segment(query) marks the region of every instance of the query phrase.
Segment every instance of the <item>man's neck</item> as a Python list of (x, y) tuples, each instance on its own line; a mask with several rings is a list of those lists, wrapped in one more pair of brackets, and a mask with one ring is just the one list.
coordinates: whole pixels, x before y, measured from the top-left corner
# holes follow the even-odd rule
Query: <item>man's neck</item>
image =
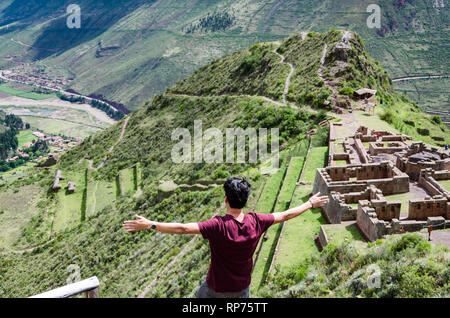
[(243, 215), (243, 209), (237, 209), (233, 208), (229, 207), (231, 208), (227, 208), (227, 214), (231, 215), (232, 216), (239, 221), (242, 221)]

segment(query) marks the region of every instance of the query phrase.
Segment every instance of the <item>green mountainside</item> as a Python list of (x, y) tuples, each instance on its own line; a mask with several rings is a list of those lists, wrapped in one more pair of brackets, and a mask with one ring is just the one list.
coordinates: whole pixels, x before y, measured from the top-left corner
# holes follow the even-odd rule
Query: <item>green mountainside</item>
[[(70, 265), (79, 266), (81, 279), (95, 275), (100, 279), (100, 297), (193, 297), (196, 289), (205, 278), (209, 262), (209, 249), (206, 241), (199, 236), (180, 236), (149, 232), (129, 234), (122, 229), (122, 222), (138, 214), (157, 221), (176, 222), (191, 222), (202, 221), (223, 212), (223, 180), (230, 175), (243, 175), (252, 183), (252, 191), (247, 210), (268, 213), (285, 209), (291, 204), (300, 204), (311, 190), (308, 186), (296, 188), (298, 177), (310, 183), (316, 168), (325, 166), (328, 141), (328, 128), (317, 125), (329, 116), (324, 102), (342, 97), (349, 91), (366, 85), (378, 89), (377, 100), (381, 108), (393, 112), (391, 120), (401, 122), (403, 116), (410, 116), (409, 107), (414, 110), (418, 119), (431, 124), (430, 118), (407, 100), (396, 94), (386, 73), (366, 52), (358, 35), (352, 32), (349, 47), (342, 52), (339, 48), (345, 32), (333, 30), (326, 33), (295, 34), (279, 42), (255, 44), (249, 48), (217, 60), (178, 83), (165, 94), (157, 96), (113, 126), (88, 138), (61, 157), (60, 163), (50, 168), (34, 168), (22, 178), (0, 183), (0, 272), (0, 297), (25, 297), (65, 285), (71, 273)], [(175, 164), (171, 158), (172, 147), (179, 141), (172, 140), (171, 135), (175, 128), (187, 128), (193, 136), (194, 120), (203, 120), (203, 130), (214, 127), (222, 131), (226, 128), (280, 128), (280, 169), (269, 176), (261, 174), (261, 169), (270, 162), (238, 164), (191, 163)], [(273, 226), (264, 241), (255, 268), (252, 296), (267, 294), (265, 282), (273, 283), (268, 273), (280, 228)], [(315, 210), (301, 222), (311, 222), (311, 226), (305, 228), (309, 234), (294, 242), (306, 242), (304, 258), (319, 253), (311, 241), (319, 220)], [(77, 193), (70, 194), (64, 190), (56, 193), (51, 190), (56, 169), (61, 169), (66, 181), (76, 181)], [(436, 285), (436, 290), (426, 290), (426, 295), (431, 296), (445, 288), (441, 273), (430, 272), (429, 282)], [(307, 270), (287, 274), (286, 284), (278, 286), (269, 296), (296, 283)], [(422, 246), (423, 257), (441, 266), (448, 261), (443, 257), (435, 259), (436, 248)], [(282, 259), (286, 270), (294, 266), (303, 266), (289, 260), (289, 251), (299, 246), (280, 246), (287, 249)], [(330, 272), (335, 269), (338, 250), (334, 250), (323, 266)], [(333, 296), (332, 289), (343, 281), (324, 286), (319, 296)], [(296, 228), (287, 229), (295, 237), (305, 234)], [(310, 142), (306, 137), (311, 128), (318, 130)], [(445, 126), (435, 126), (443, 136), (449, 136)], [(328, 86), (348, 88), (335, 94)], [(368, 264), (366, 259), (357, 264), (359, 270)], [(393, 259), (380, 257), (379, 261), (388, 264)], [(408, 245), (408, 253), (415, 253), (415, 246)], [(290, 81), (286, 80), (292, 70), (289, 63), (295, 67)], [(328, 62), (325, 67), (321, 62), (323, 57)], [(395, 284), (404, 282), (400, 276)], [(333, 85), (326, 82), (333, 77)], [(314, 150), (308, 152), (310, 143)], [(346, 285), (338, 285), (347, 291)]]
[[(418, 0), (379, 0), (375, 2), (381, 9), (381, 29), (369, 29), (366, 23), (369, 14), (365, 9), (375, 1), (367, 0), (318, 1), (306, 0), (293, 2), (274, 0), (262, 1), (210, 0), (206, 1), (188, 0), (179, 1), (123, 0), (112, 2), (104, 1), (82, 0), (77, 2), (82, 11), (82, 28), (69, 30), (64, 26), (67, 16), (65, 9), (72, 2), (68, 0), (56, 0), (44, 5), (39, 0), (6, 0), (0, 6), (0, 45), (0, 68), (13, 68), (22, 62), (31, 62), (51, 75), (75, 79), (69, 87), (86, 95), (93, 93), (102, 95), (111, 100), (123, 103), (132, 110), (208, 63), (257, 42), (280, 40), (297, 31), (325, 32), (331, 27), (358, 32), (365, 40), (368, 52), (394, 77), (421, 74), (449, 74), (448, 55), (448, 6), (440, 7), (440, 1)], [(432, 106), (429, 101), (418, 98), (417, 93), (408, 95), (422, 106)], [(440, 80), (432, 80), (431, 87), (439, 87)], [(276, 87), (267, 87), (263, 90), (272, 90)]]

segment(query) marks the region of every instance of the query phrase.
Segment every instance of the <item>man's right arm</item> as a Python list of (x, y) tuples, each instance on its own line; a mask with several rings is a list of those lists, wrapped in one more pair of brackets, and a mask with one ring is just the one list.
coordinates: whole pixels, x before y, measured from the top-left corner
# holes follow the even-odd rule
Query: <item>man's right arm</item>
[(284, 212), (279, 212), (273, 213), (274, 219), (274, 224), (275, 224), (287, 221), (300, 215), (308, 210), (312, 208), (320, 207), (324, 205), (328, 202), (328, 196), (324, 196), (320, 197), (320, 193), (318, 193), (311, 197), (308, 202), (303, 203), (301, 206), (295, 207)]

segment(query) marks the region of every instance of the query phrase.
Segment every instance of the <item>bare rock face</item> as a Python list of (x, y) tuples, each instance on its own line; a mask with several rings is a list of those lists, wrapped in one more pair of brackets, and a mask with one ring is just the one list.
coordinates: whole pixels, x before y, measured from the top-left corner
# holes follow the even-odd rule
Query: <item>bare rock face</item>
[(332, 61), (340, 61), (347, 62), (348, 60), (348, 51), (350, 51), (352, 47), (348, 44), (340, 42), (335, 45), (335, 46), (326, 57), (325, 62), (327, 64)]
[(351, 101), (349, 97), (347, 96), (339, 96), (336, 100), (336, 106), (337, 106), (341, 108), (351, 108)]
[(437, 161), (441, 159), (439, 155), (428, 152), (420, 152), (410, 156), (408, 159), (408, 161), (413, 162), (418, 162), (423, 161), (432, 162)]
[(40, 167), (49, 167), (55, 165), (57, 163), (57, 159), (51, 154), (50, 154), (44, 163), (41, 164)]
[(336, 61), (334, 65), (331, 69), (329, 73), (329, 76), (332, 77), (339, 77), (346, 74), (347, 71), (346, 70), (349, 65), (347, 62), (340, 61)]

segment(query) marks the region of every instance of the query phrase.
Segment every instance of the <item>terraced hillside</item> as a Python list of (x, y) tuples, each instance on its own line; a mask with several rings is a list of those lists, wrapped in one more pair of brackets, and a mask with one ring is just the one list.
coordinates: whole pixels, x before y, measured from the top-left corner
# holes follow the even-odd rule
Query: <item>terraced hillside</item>
[[(278, 43), (261, 43), (211, 64), (175, 86), (167, 94), (159, 95), (113, 126), (88, 138), (63, 156), (56, 166), (49, 168), (30, 167), (23, 178), (0, 185), (0, 195), (7, 197), (12, 193), (23, 204), (21, 224), (14, 222), (16, 207), (0, 202), (0, 224), (15, 224), (14, 239), (4, 245), (0, 259), (0, 290), (5, 297), (29, 296), (66, 284), (68, 265), (79, 265), (81, 278), (96, 275), (100, 280), (100, 297), (178, 297), (193, 296), (196, 289), (205, 278), (209, 262), (207, 242), (200, 237), (165, 235), (154, 232), (127, 233), (120, 227), (123, 221), (139, 214), (156, 221), (179, 222), (201, 221), (223, 212), (223, 191), (220, 185), (227, 176), (242, 175), (252, 183), (252, 190), (248, 209), (269, 213), (303, 201), (307, 194), (296, 189), (297, 179), (310, 183), (315, 168), (324, 166), (328, 133), (326, 128), (318, 126), (329, 116), (318, 101), (330, 98), (331, 92), (325, 97), (322, 93), (325, 83), (311, 91), (311, 99), (285, 95), (293, 83), (321, 83), (318, 71), (321, 67), (323, 49), (341, 43), (344, 33), (333, 30), (324, 34), (294, 35)], [(170, 137), (176, 128), (185, 128), (195, 140), (194, 123), (201, 119), (204, 130), (213, 127), (223, 131), (227, 128), (278, 128), (280, 137), (280, 168), (269, 175), (261, 174), (261, 168), (270, 164), (269, 160), (252, 163), (173, 163), (171, 155), (173, 147), (179, 140)], [(260, 277), (260, 287), (263, 292), (272, 260), (291, 265), (304, 257), (286, 260), (284, 249), (294, 249), (288, 235), (296, 230), (286, 227), (277, 254), (273, 257), (281, 229), (273, 226), (262, 244), (256, 260), (254, 275)], [(384, 71), (367, 56), (360, 65), (346, 68), (338, 79), (336, 85), (354, 70), (355, 83), (370, 84), (369, 78), (360, 78), (359, 66), (373, 71), (372, 84), (379, 88), (378, 100), (394, 105), (401, 99), (393, 91)], [(76, 181), (77, 190), (73, 195), (64, 189), (57, 193), (52, 192), (53, 178), (57, 169), (61, 170), (67, 181)], [(277, 84), (270, 88), (254, 85), (250, 79), (264, 80), (264, 75), (274, 78)], [(366, 56), (358, 36), (352, 35), (352, 52)], [(222, 67), (228, 63), (233, 72), (222, 75), (210, 70)], [(310, 149), (306, 137), (312, 129), (317, 130)], [(311, 71), (302, 75), (294, 70), (311, 64)], [(314, 213), (305, 220), (317, 224), (321, 222)], [(209, 87), (206, 83), (214, 84), (213, 90), (197, 91), (193, 89)], [(288, 56), (302, 56), (294, 51), (298, 47), (306, 57), (302, 59)], [(221, 91), (222, 83), (230, 83), (230, 90)], [(332, 66), (334, 53), (330, 51), (326, 55)], [(220, 137), (210, 143), (224, 145)], [(313, 45), (313, 38), (318, 38), (319, 45)], [(271, 73), (267, 64), (278, 71)]]
[[(23, 63), (29, 62), (52, 77), (61, 76), (74, 79), (70, 87), (87, 95), (93, 93), (100, 94), (111, 100), (123, 103), (130, 109), (134, 110), (147, 100), (164, 91), (175, 83), (211, 61), (258, 42), (279, 40), (297, 31), (325, 32), (331, 27), (355, 31), (363, 36), (368, 50), (394, 78), (414, 74), (449, 74), (448, 55), (448, 5), (445, 1), (423, 0), (365, 0), (321, 1), (305, 0), (293, 2), (275, 0), (261, 1), (212, 0), (204, 1), (191, 0), (175, 1), (136, 0), (105, 1), (81, 0), (77, 2), (82, 11), (82, 29), (66, 29), (66, 8), (71, 2), (67, 0), (58, 0), (44, 6), (38, 0), (4, 0), (0, 6), (0, 68), (12, 68), (21, 69)], [(372, 29), (367, 26), (367, 6), (376, 3), (381, 7), (381, 27)], [(422, 106), (428, 103), (417, 100)]]

